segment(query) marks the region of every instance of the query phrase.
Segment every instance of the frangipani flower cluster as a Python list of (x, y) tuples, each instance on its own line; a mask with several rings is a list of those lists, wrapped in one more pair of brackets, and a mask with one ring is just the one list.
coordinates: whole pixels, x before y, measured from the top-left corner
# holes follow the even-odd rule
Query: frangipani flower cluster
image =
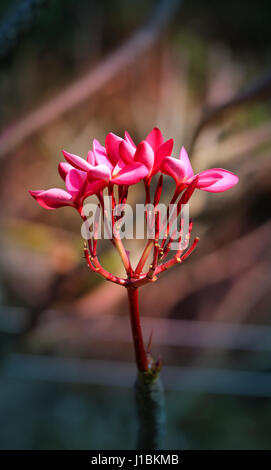
[[(100, 207), (104, 209), (104, 191), (106, 187), (112, 202), (112, 207), (115, 207), (114, 185), (118, 186), (118, 202), (124, 209), (127, 198), (129, 186), (142, 182), (143, 180), (146, 194), (145, 202), (150, 204), (150, 186), (154, 175), (160, 174), (154, 196), (155, 228), (155, 240), (149, 240), (136, 268), (132, 268), (128, 253), (124, 248), (118, 232), (114, 226), (117, 219), (114, 215), (112, 220), (114, 228), (112, 242), (119, 252), (127, 274), (127, 279), (120, 278), (106, 271), (99, 263), (96, 250), (97, 238), (94, 234), (94, 240), (88, 240), (88, 247), (85, 247), (85, 255), (89, 266), (92, 270), (101, 274), (107, 279), (125, 286), (138, 286), (156, 279), (157, 274), (186, 258), (195, 247), (198, 240), (197, 238), (185, 254), (181, 238), (178, 241), (178, 248), (173, 259), (162, 263), (167, 256), (171, 247), (174, 236), (169, 229), (169, 221), (161, 221), (156, 209), (159, 203), (163, 186), (163, 175), (167, 175), (174, 180), (176, 188), (170, 204), (177, 203), (177, 217), (181, 210), (182, 205), (187, 204), (195, 189), (211, 192), (220, 192), (232, 188), (238, 181), (238, 177), (229, 171), (219, 168), (215, 168), (194, 174), (187, 152), (183, 147), (178, 158), (172, 157), (173, 143), (173, 138), (165, 141), (161, 132), (158, 128), (154, 128), (143, 141), (136, 145), (127, 131), (123, 138), (111, 133), (107, 134), (104, 147), (98, 140), (94, 139), (92, 148), (85, 159), (66, 151), (62, 151), (66, 161), (59, 163), (59, 174), (65, 182), (66, 190), (58, 188), (43, 190), (30, 191), (30, 193), (43, 208), (54, 209), (65, 206), (70, 206), (76, 209), (84, 221), (86, 221), (83, 207), (85, 199), (91, 195), (97, 195)], [(153, 249), (153, 261), (146, 273), (142, 273), (145, 263)], [(165, 234), (161, 243), (159, 240), (161, 233)], [(190, 223), (188, 237), (192, 229), (192, 223)], [(104, 210), (103, 215), (105, 220), (108, 216)]]
[(146, 138), (136, 146), (130, 135), (126, 131), (124, 139), (112, 133), (108, 134), (105, 140), (105, 146), (102, 146), (98, 140), (94, 138), (92, 150), (88, 152), (86, 160), (76, 155), (63, 151), (66, 162), (59, 163), (59, 172), (66, 185), (66, 190), (55, 188), (47, 190), (29, 191), (40, 205), (47, 209), (54, 209), (64, 206), (72, 206), (76, 208), (81, 208), (85, 199), (89, 196), (95, 194), (99, 195), (104, 188), (114, 185), (123, 186), (130, 186), (144, 180), (145, 185), (149, 186), (152, 178), (155, 174), (160, 173), (168, 175), (174, 179), (176, 184), (176, 195), (196, 180), (196, 188), (210, 192), (220, 192), (229, 189), (238, 182), (238, 177), (229, 171), (218, 168), (207, 170), (195, 175), (192, 168), (186, 150), (182, 148), (178, 159), (171, 156), (173, 147), (173, 138), (165, 141), (159, 128), (154, 128)]

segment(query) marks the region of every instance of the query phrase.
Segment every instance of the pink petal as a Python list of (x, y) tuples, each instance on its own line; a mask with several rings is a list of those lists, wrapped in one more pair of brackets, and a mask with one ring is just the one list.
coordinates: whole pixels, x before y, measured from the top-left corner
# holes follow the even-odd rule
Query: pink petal
[(221, 192), (225, 191), (229, 189), (238, 183), (239, 178), (234, 174), (230, 171), (218, 168), (213, 168), (215, 169), (206, 170), (198, 174), (198, 178), (199, 176), (197, 187), (205, 191), (210, 192)]
[(161, 145), (164, 141), (161, 131), (156, 127), (148, 134), (148, 135), (146, 139), (145, 140), (149, 143), (152, 148), (155, 153)]
[(64, 190), (57, 188), (53, 188), (48, 190), (30, 191), (29, 192), (34, 199), (43, 207), (50, 210), (69, 205), (72, 205), (72, 196)]
[[(197, 178), (198, 179), (196, 187), (199, 189), (207, 188), (209, 186), (214, 184), (217, 180), (216, 178), (209, 176), (202, 176), (200, 179), (200, 174), (198, 174), (187, 180), (188, 185), (189, 184)], [(220, 179), (219, 177), (218, 179)]]
[(63, 150), (62, 152), (64, 156), (68, 163), (70, 163), (73, 167), (83, 171), (88, 171), (90, 168), (90, 164), (85, 160), (80, 157), (70, 153)]
[(90, 171), (89, 169), (88, 175), (88, 178), (89, 182), (93, 182), (94, 179), (102, 180), (108, 183), (111, 173), (109, 169), (106, 165), (96, 165), (98, 166), (93, 166)]
[(58, 170), (61, 177), (65, 182), (65, 180), (66, 176), (69, 171), (73, 169), (73, 166), (68, 163), (64, 162), (60, 162), (58, 166)]
[(105, 143), (105, 147), (109, 158), (112, 164), (114, 165), (118, 162), (119, 158), (119, 147), (120, 143), (123, 139), (116, 135), (112, 133), (109, 133), (106, 138)]
[(109, 169), (111, 172), (113, 168), (113, 166), (108, 157), (104, 147), (102, 147), (99, 143), (99, 146), (98, 147), (95, 143), (96, 139), (94, 139), (93, 144), (93, 150), (95, 158), (95, 161), (97, 165), (106, 165)]
[(128, 165), (127, 165), (118, 173), (116, 177), (112, 177), (112, 182), (116, 184), (122, 185), (123, 184), (127, 185), (131, 185), (135, 184), (147, 176), (148, 172), (148, 170), (145, 166), (138, 162), (134, 162)]
[(138, 145), (134, 158), (135, 163), (136, 161), (141, 163), (148, 168), (150, 174), (151, 170), (152, 172), (154, 161), (154, 153), (151, 146), (145, 141), (143, 141)]
[(128, 132), (129, 131), (125, 131), (125, 140), (126, 142), (131, 144), (135, 149), (136, 147), (136, 146), (133, 140)]
[(87, 162), (92, 165), (95, 165), (95, 157), (93, 151), (90, 150), (87, 155)]
[(83, 184), (84, 185), (86, 181), (87, 175), (86, 173), (75, 169), (72, 169), (67, 175), (65, 181), (66, 187), (69, 193), (74, 197), (76, 197), (80, 192), (83, 188)]
[(95, 157), (95, 161), (97, 165), (107, 165), (110, 169), (110, 171), (113, 167), (110, 161), (109, 160), (105, 147), (101, 145), (99, 141), (96, 139), (94, 139), (93, 142), (93, 152)]
[(103, 180), (96, 180), (88, 184), (86, 190), (84, 194), (84, 199), (89, 196), (99, 193), (102, 190), (107, 186), (107, 183)]
[(95, 151), (100, 153), (106, 155), (106, 148), (103, 146), (101, 144), (98, 140), (99, 139), (94, 139), (93, 142), (93, 148)]
[(190, 161), (190, 160), (186, 151), (184, 147), (182, 147), (180, 154), (180, 160), (183, 164), (185, 168), (187, 178), (191, 178), (194, 174)]
[(174, 178), (175, 182), (178, 187), (184, 180), (186, 175), (186, 172), (185, 167), (181, 161), (176, 159), (177, 158), (170, 157), (166, 157), (163, 162), (161, 168), (161, 172), (170, 176)]
[(162, 163), (165, 157), (170, 156), (172, 152), (174, 142), (173, 139), (169, 139), (169, 140), (165, 142), (160, 146), (155, 154), (155, 161), (153, 170), (152, 174), (156, 174), (160, 169)]
[(122, 140), (119, 146), (119, 153), (122, 160), (127, 164), (133, 162), (133, 158), (136, 151), (136, 148), (129, 142), (124, 141), (126, 140)]

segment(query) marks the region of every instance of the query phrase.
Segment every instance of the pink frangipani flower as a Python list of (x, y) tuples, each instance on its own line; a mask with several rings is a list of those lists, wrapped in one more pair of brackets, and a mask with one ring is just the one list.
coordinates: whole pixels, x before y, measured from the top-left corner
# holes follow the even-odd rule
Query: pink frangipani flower
[[(134, 185), (142, 179), (150, 180), (151, 177), (158, 172), (165, 157), (171, 155), (173, 146), (173, 139), (169, 139), (168, 141), (164, 141), (161, 131), (157, 128), (154, 128), (144, 141), (140, 142), (137, 147), (127, 131), (126, 130), (124, 139), (110, 132), (106, 138), (104, 148), (95, 138), (93, 144), (93, 152), (96, 166), (106, 165), (100, 168), (92, 168), (89, 172), (89, 178), (95, 177), (101, 177), (103, 172), (103, 177), (113, 184), (122, 185)], [(81, 168), (85, 168), (85, 163)]]
[(172, 138), (166, 141), (165, 142), (160, 130), (156, 127), (147, 135), (146, 141), (151, 147), (153, 151), (154, 155), (154, 161), (152, 170), (150, 176), (153, 176), (161, 170), (161, 166), (165, 158), (171, 155), (173, 148), (174, 142)]
[(162, 173), (166, 174), (174, 178), (176, 185), (176, 190), (180, 189), (180, 190), (189, 185), (193, 180), (197, 178), (196, 188), (209, 192), (222, 192), (227, 190), (236, 185), (238, 181), (238, 177), (234, 174), (227, 170), (219, 168), (215, 168), (203, 171), (195, 175), (194, 174), (188, 155), (184, 147), (182, 147), (179, 159), (171, 157), (166, 157), (163, 161), (161, 168)]
[(128, 132), (125, 132), (125, 140), (121, 141), (119, 147), (119, 151), (120, 157), (124, 160), (136, 161), (142, 163), (149, 170), (145, 178), (148, 180), (159, 171), (164, 158), (171, 155), (174, 141), (170, 139), (165, 142), (161, 132), (158, 128), (154, 128), (148, 135), (145, 140), (141, 142), (138, 146), (135, 145)]
[(29, 191), (32, 197), (43, 207), (47, 209), (54, 209), (65, 206), (72, 206), (72, 197), (69, 193), (62, 189), (56, 188), (52, 188), (48, 190), (43, 190)]
[[(110, 183), (120, 185), (132, 185), (137, 183), (147, 175), (148, 171), (147, 167), (139, 161), (136, 161), (127, 157), (123, 159), (120, 157), (119, 150), (120, 143), (125, 141), (111, 133), (106, 137), (106, 147), (102, 146), (97, 139), (94, 139), (93, 144), (93, 151), (89, 151), (88, 154), (87, 161), (73, 154), (63, 151), (63, 154), (68, 163), (77, 169), (86, 172), (89, 184), (91, 185), (96, 181), (103, 181), (105, 187)], [(125, 148), (125, 156), (128, 155)]]
[(52, 210), (60, 207), (71, 206), (81, 210), (84, 199), (92, 194), (96, 194), (103, 189), (107, 185), (101, 180), (97, 180), (89, 183), (87, 179), (87, 173), (83, 171), (76, 169), (68, 163), (62, 162), (59, 165), (59, 173), (61, 177), (65, 182), (67, 191), (59, 188), (53, 188), (46, 190), (29, 191), (32, 197), (44, 208)]

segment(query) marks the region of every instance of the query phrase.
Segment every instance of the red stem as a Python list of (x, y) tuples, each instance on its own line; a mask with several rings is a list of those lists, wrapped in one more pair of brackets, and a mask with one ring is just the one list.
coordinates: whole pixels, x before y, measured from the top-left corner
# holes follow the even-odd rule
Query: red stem
[(148, 362), (143, 340), (142, 331), (140, 321), (138, 301), (138, 288), (128, 287), (127, 289), (129, 304), (130, 313), (130, 317), (135, 353), (137, 366), (140, 371), (148, 371)]

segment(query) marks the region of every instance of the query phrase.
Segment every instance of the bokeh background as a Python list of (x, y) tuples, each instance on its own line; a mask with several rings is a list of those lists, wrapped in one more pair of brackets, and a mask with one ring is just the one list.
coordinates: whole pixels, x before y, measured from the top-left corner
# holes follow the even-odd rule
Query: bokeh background
[[(57, 170), (62, 148), (85, 157), (94, 137), (103, 140), (109, 131), (122, 134), (126, 128), (139, 143), (154, 126), (160, 126), (166, 138), (175, 137), (175, 156), (183, 143), (189, 151), (195, 172), (215, 166), (235, 171), (241, 179), (237, 187), (223, 194), (196, 193), (189, 208), (194, 221), (193, 235), (202, 238), (196, 250), (183, 265), (163, 274), (157, 283), (142, 289), (140, 301), (145, 340), (153, 332), (153, 354), (163, 358), (163, 379), (166, 391), (168, 421), (165, 449), (264, 449), (271, 447), (271, 379), (270, 272), (271, 118), (270, 13), (268, 0), (242, 2), (214, 0), (210, 1), (92, 0), (2, 0), (0, 6), (0, 60), (1, 120), (0, 145), (1, 182), (0, 323), (0, 448), (8, 449), (134, 449), (136, 426), (132, 387), (136, 371), (124, 288), (108, 283), (90, 273), (83, 260), (79, 218), (68, 208), (47, 212), (32, 200), (27, 190), (62, 186)], [(108, 243), (102, 241), (99, 246), (100, 259), (112, 272), (121, 273), (120, 262)], [(131, 202), (143, 202), (143, 186), (131, 190)], [(139, 258), (141, 245), (134, 242), (133, 261)], [(169, 183), (164, 193), (169, 197), (173, 189)]]

